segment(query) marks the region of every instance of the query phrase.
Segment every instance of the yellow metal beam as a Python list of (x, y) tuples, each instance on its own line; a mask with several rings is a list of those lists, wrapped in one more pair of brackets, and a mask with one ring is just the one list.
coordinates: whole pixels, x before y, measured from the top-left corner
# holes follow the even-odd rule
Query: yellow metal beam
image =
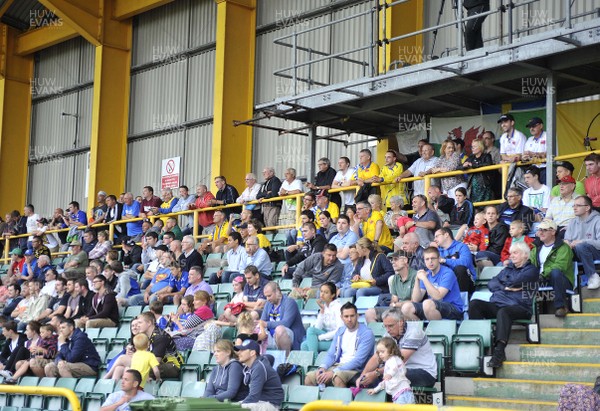
[(102, 43), (102, 26), (100, 23), (100, 18), (103, 13), (102, 6), (103, 0), (37, 0), (43, 5), (67, 24), (73, 28), (91, 44), (98, 46)]
[[(413, 32), (423, 29), (424, 4), (424, 0), (414, 0), (409, 2), (398, 4), (391, 7), (386, 7), (384, 11), (380, 12), (379, 25), (379, 32), (380, 40), (388, 39)], [(423, 36), (417, 35), (393, 42), (385, 45), (385, 47), (380, 47), (379, 58), (380, 65), (379, 72), (382, 73), (389, 71), (391, 62), (400, 61), (414, 65), (422, 62), (423, 57), (428, 58), (424, 49)], [(380, 0), (380, 5), (392, 3), (393, 0)]]
[(122, 20), (130, 18), (134, 16), (158, 7), (165, 5), (174, 1), (175, 0), (138, 0), (134, 1), (130, 0), (117, 0), (115, 3), (113, 17), (118, 20)]
[(0, 171), (0, 210), (7, 211), (15, 209), (21, 210), (26, 199), (28, 163), (29, 155), (31, 108), (31, 93), (33, 70), (33, 56), (22, 57), (15, 54), (15, 50), (18, 31), (0, 23)]
[(252, 127), (233, 127), (233, 121), (253, 117), (254, 89), (256, 0), (216, 0), (217, 6), (216, 61), (215, 68), (214, 115), (211, 174), (213, 178), (219, 175), (225, 175), (230, 183), (238, 187), (244, 187), (244, 175), (251, 170), (252, 136)]
[[(100, 189), (110, 193), (119, 193), (123, 191), (125, 183), (127, 138), (130, 88), (130, 75), (132, 32), (132, 20), (117, 21), (106, 15), (102, 20), (102, 30), (104, 34), (104, 44), (96, 47), (92, 115), (92, 130), (90, 148), (90, 164), (88, 192), (88, 211), (94, 206), (96, 194)], [(112, 10), (116, 0), (103, 0), (105, 10)]]
[(47, 26), (25, 32), (17, 37), (15, 53), (20, 56), (28, 55), (76, 37), (80, 34), (74, 29), (66, 24), (54, 26)]

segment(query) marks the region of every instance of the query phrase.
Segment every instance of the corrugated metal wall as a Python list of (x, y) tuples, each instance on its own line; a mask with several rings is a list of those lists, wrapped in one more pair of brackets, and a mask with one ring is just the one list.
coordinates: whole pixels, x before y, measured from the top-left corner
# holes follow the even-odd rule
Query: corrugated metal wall
[(134, 22), (129, 135), (126, 189), (139, 194), (144, 185), (153, 185), (156, 189), (160, 187), (160, 168), (162, 159), (174, 156), (182, 156), (182, 183), (192, 187), (199, 181), (207, 183), (210, 176), (210, 166), (214, 85), (216, 6), (214, 0), (180, 0), (138, 16)]
[[(274, 23), (274, 30), (260, 33), (257, 38), (255, 101), (258, 104), (294, 94), (293, 80), (274, 76), (273, 71), (292, 64), (292, 49), (273, 44), (273, 40), (284, 35), (303, 30), (368, 10), (371, 2), (367, 0), (359, 4), (332, 12), (327, 10), (320, 15), (310, 19), (300, 18), (303, 12), (320, 8), (331, 2), (325, 1), (278, 1), (275, 6), (273, 1), (266, 0), (258, 3), (257, 20), (258, 26)], [(253, 171), (258, 173), (265, 166), (275, 166), (277, 175), (282, 176), (285, 169), (289, 167), (296, 168), (298, 176), (313, 178), (306, 175), (310, 165), (309, 151), (311, 146), (308, 137), (290, 134), (280, 136), (274, 131), (254, 128)], [(357, 18), (306, 34), (298, 36), (298, 45), (329, 53), (337, 53), (368, 44), (369, 40), (370, 25), (368, 15)], [(298, 76), (329, 84), (345, 81), (363, 76), (363, 69), (359, 66), (346, 63), (326, 61), (312, 66), (310, 74), (308, 68), (303, 68), (298, 71)], [(316, 159), (327, 156), (335, 166), (340, 155), (348, 156), (354, 164), (358, 161), (358, 150), (366, 147), (367, 143), (352, 145), (346, 147), (341, 143), (319, 140), (316, 146)], [(303, 124), (271, 118), (265, 124), (286, 129), (303, 126)], [(348, 56), (357, 60), (368, 61), (368, 52), (361, 52)], [(354, 135), (335, 138), (351, 141), (364, 140), (367, 136)], [(316, 130), (318, 135), (325, 135), (339, 131), (320, 127)], [(298, 52), (298, 62), (309, 60), (309, 55), (305, 52)], [(309, 89), (309, 85), (301, 82), (297, 91), (301, 92)]]
[[(41, 51), (36, 55), (35, 66), (35, 79), (32, 85), (32, 109), (28, 201), (35, 205), (39, 214), (49, 216), (56, 207), (63, 207), (73, 200), (85, 204), (85, 184), (87, 165), (87, 152), (89, 148), (91, 131), (92, 85), (95, 54), (92, 46), (81, 38), (77, 38)], [(68, 153), (73, 150), (78, 150), (79, 154)]]

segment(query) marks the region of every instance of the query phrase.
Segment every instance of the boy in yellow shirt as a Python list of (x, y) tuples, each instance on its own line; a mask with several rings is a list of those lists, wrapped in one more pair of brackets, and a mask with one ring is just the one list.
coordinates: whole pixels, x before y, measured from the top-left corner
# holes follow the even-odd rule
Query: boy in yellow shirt
[(150, 370), (152, 369), (156, 381), (160, 381), (160, 372), (158, 367), (159, 363), (156, 357), (152, 352), (148, 351), (149, 345), (150, 343), (147, 335), (140, 333), (133, 338), (133, 343), (136, 350), (132, 358), (130, 368), (139, 371), (142, 376), (142, 381), (139, 386), (143, 388), (148, 380)]

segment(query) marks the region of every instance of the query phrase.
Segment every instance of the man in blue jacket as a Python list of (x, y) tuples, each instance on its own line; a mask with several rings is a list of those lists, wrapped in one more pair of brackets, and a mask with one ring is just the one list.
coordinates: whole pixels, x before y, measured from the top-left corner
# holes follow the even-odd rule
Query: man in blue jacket
[(312, 371), (307, 374), (305, 380), (305, 385), (314, 386), (321, 384), (331, 385), (338, 387), (346, 387), (352, 378), (362, 370), (373, 353), (375, 341), (373, 333), (367, 325), (358, 323), (358, 315), (356, 306), (349, 301), (341, 307), (341, 315), (344, 325), (337, 330), (325, 359), (316, 371)]
[(434, 241), (437, 246), (440, 253), (440, 264), (452, 269), (456, 275), (459, 286), (461, 292), (473, 293), (475, 288), (476, 270), (473, 263), (473, 257), (467, 245), (454, 239), (452, 231), (448, 228), (444, 227), (439, 229), (435, 232)]
[(64, 319), (61, 323), (59, 328), (58, 343), (58, 353), (55, 359), (55, 362), (47, 364), (45, 368), (45, 373), (47, 377), (73, 377), (77, 378), (91, 376), (97, 376), (98, 372), (98, 368), (101, 362), (99, 355), (93, 343), (84, 332), (75, 327), (74, 321), (70, 319)]
[(268, 349), (285, 350), (287, 355), (291, 349), (299, 350), (306, 333), (298, 307), (297, 303), (292, 299), (286, 296), (282, 295), (279, 285), (275, 282), (269, 282), (264, 287), (263, 292), (267, 302), (261, 316), (261, 322), (263, 327), (267, 330), (268, 338)]
[(248, 394), (241, 402), (243, 408), (254, 408), (251, 404), (258, 405), (257, 409), (268, 411), (275, 411), (279, 410), (284, 399), (284, 393), (279, 376), (266, 358), (260, 355), (260, 346), (255, 340), (244, 340), (242, 344), (234, 347), (238, 354), (239, 361), (245, 366), (243, 370), (243, 382), (248, 388)]

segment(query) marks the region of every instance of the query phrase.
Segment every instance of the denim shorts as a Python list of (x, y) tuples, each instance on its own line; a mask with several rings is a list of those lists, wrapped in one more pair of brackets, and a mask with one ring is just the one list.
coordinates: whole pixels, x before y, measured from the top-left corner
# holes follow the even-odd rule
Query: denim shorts
[[(463, 313), (450, 303), (437, 300), (434, 300), (435, 305), (436, 309), (440, 312), (442, 319), (459, 320), (463, 320)], [(427, 320), (423, 308), (423, 303), (418, 303), (414, 302), (413, 305), (415, 308), (416, 314), (420, 320)]]

